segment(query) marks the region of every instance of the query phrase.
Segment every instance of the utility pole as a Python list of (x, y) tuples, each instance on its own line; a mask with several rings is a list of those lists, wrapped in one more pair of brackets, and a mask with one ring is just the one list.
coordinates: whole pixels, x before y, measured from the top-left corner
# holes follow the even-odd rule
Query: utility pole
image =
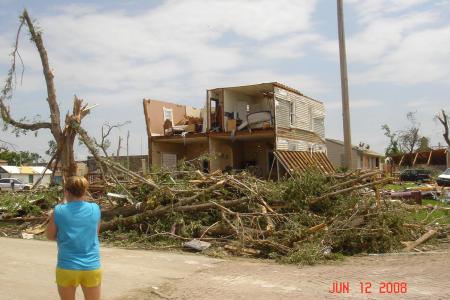
[(344, 164), (347, 169), (350, 170), (352, 169), (352, 152), (351, 137), (350, 116), (349, 103), (348, 82), (345, 41), (344, 25), (343, 6), (343, 0), (337, 0), (338, 33), (339, 37), (340, 68), (341, 76), (342, 102), (343, 127), (344, 139)]

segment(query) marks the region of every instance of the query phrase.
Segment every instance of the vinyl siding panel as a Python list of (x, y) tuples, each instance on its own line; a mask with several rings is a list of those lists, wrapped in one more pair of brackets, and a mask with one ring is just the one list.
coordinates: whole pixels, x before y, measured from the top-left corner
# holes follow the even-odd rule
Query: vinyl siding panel
[(310, 131), (293, 128), (288, 129), (284, 128), (278, 128), (277, 133), (278, 136), (283, 138), (301, 140), (316, 144), (324, 144), (324, 141), (316, 134)]
[(277, 127), (286, 128), (290, 128), (289, 104), (287, 100), (276, 98), (276, 125)]
[(324, 121), (324, 117), (314, 117), (313, 120), (313, 130), (317, 135), (323, 139), (325, 138), (325, 130)]
[(288, 150), (288, 139), (278, 138), (277, 139), (277, 145), (276, 150)]
[[(321, 138), (325, 138), (325, 128), (324, 124), (325, 110), (323, 103), (319, 102), (298, 94), (283, 89), (276, 86), (274, 90), (275, 98), (277, 101), (276, 126), (282, 128), (294, 128), (316, 132)], [(294, 107), (295, 115), (293, 125), (290, 124), (289, 105), (290, 101), (294, 103)]]
[(291, 139), (279, 137), (277, 139), (277, 150), (299, 151), (311, 151), (311, 149), (316, 152), (326, 152), (326, 148), (325, 144), (319, 145), (307, 141), (295, 139)]

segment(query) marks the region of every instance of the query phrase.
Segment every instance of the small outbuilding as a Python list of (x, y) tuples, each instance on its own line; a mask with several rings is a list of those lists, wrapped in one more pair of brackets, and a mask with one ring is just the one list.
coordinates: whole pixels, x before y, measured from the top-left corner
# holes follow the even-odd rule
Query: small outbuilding
[(400, 154), (392, 157), (393, 163), (395, 169), (400, 170), (404, 168), (420, 168), (435, 169), (443, 171), (450, 167), (450, 160), (449, 149), (445, 148), (436, 148), (423, 151), (416, 151), (416, 152)]
[[(40, 166), (16, 166), (0, 165), (0, 178), (15, 178), (25, 183), (33, 184), (38, 181), (38, 180), (43, 173), (46, 167)], [(49, 185), (51, 180), (52, 171), (46, 170), (44, 175), (39, 185)]]

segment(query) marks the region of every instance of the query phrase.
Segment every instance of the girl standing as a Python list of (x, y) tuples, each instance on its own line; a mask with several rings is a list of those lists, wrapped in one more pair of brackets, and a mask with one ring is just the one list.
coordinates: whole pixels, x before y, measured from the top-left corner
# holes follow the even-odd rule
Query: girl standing
[(85, 197), (88, 187), (88, 181), (83, 177), (73, 176), (66, 181), (64, 189), (65, 203), (57, 205), (54, 210), (50, 215), (46, 234), (48, 239), (57, 241), (58, 249), (58, 254), (56, 272), (56, 281), (58, 288), (59, 295), (62, 300), (74, 300), (76, 289), (81, 284), (85, 300), (100, 300), (102, 275), (100, 257), (98, 233), (99, 232), (101, 215), (99, 206), (94, 203), (86, 202)]

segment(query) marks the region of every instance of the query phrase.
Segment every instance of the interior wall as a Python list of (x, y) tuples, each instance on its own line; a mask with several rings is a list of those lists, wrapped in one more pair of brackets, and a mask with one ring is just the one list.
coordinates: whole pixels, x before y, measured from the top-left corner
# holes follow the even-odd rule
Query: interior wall
[(237, 112), (238, 114), (238, 118), (242, 120), (245, 120), (247, 113), (247, 104), (253, 102), (251, 98), (252, 97), (246, 96), (248, 95), (238, 93), (230, 90), (225, 89), (224, 92), (224, 111), (229, 113), (233, 112)]
[[(241, 160), (238, 166), (239, 168), (244, 167), (242, 163), (252, 161), (256, 162), (257, 170), (258, 174), (256, 175), (268, 176), (269, 171), (270, 169), (268, 156), (270, 151), (273, 151), (274, 147), (273, 143), (269, 141), (246, 141), (241, 143), (241, 149), (245, 150), (247, 151), (242, 151)], [(252, 151), (248, 151), (249, 148)]]
[(217, 170), (224, 170), (230, 167), (233, 168), (234, 166), (233, 161), (234, 163), (233, 152), (233, 147), (229, 141), (210, 138), (209, 141), (209, 148), (211, 156), (210, 167), (210, 171), (213, 172)]
[(201, 111), (203, 110), (199, 108), (195, 108), (191, 106), (186, 106), (185, 108), (186, 112), (186, 116), (198, 118), (202, 117)]
[(208, 152), (208, 143), (206, 142), (204, 143), (195, 143), (187, 144), (184, 148), (184, 159), (187, 160), (191, 160), (199, 157), (204, 154)]
[[(238, 113), (238, 118), (245, 121), (247, 114), (247, 105), (249, 105), (249, 111), (250, 113), (262, 111), (271, 111), (270, 99), (266, 98), (262, 95), (257, 95), (251, 96), (231, 90), (225, 89), (224, 92), (224, 111), (229, 113), (236, 112)], [(226, 117), (224, 117), (224, 124), (226, 121)]]
[(217, 149), (228, 156), (228, 160), (220, 156), (216, 161), (212, 161), (211, 165), (212, 171), (221, 168), (223, 171), (228, 165), (236, 169), (244, 169), (247, 163), (254, 163), (256, 167), (253, 167), (257, 174), (255, 175), (267, 176), (270, 170), (269, 161), (269, 151), (273, 151), (275, 145), (270, 141), (237, 141), (233, 142), (229, 141), (219, 141), (215, 140), (214, 144), (211, 145), (213, 150)]
[(151, 146), (152, 151), (151, 156), (152, 154), (152, 166), (157, 167), (161, 167), (161, 163), (162, 157), (161, 153), (165, 153), (176, 154), (177, 156), (177, 161), (179, 161), (184, 155), (184, 148), (183, 144), (167, 143), (166, 143), (158, 142), (160, 143), (152, 142), (152, 148)]
[(206, 141), (203, 143), (191, 143), (185, 145), (181, 143), (153, 142), (152, 145), (152, 165), (160, 167), (162, 158), (161, 153), (169, 153), (177, 155), (177, 162), (183, 160), (191, 160), (197, 158), (203, 154), (208, 152), (208, 144)]
[(164, 131), (163, 129), (164, 121), (164, 117), (163, 108), (172, 109), (173, 113), (173, 117), (174, 125), (184, 119), (186, 114), (186, 106), (167, 102), (155, 100), (145, 100), (144, 104), (146, 107), (147, 126), (150, 128), (150, 133), (153, 135), (163, 135)]

